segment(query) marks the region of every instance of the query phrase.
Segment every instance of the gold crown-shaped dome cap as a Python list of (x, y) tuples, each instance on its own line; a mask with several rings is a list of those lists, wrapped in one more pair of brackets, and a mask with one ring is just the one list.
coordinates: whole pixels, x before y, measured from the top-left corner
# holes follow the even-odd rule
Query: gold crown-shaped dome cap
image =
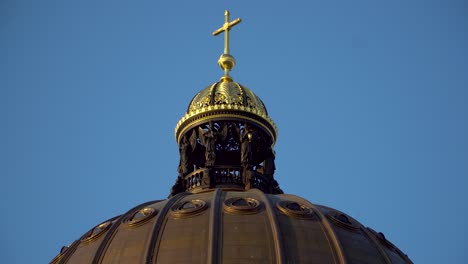
[(196, 94), (190, 103), (186, 113), (180, 120), (176, 126), (175, 131), (176, 140), (179, 143), (185, 132), (197, 125), (210, 121), (231, 120), (245, 121), (256, 124), (267, 132), (271, 137), (274, 145), (277, 135), (277, 128), (274, 122), (268, 115), (267, 109), (261, 99), (246, 87), (236, 82), (229, 80), (223, 80), (209, 86)]

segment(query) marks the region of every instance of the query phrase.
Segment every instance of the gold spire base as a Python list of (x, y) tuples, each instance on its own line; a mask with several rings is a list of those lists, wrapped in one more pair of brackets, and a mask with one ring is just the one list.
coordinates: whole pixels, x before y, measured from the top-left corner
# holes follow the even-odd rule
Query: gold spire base
[(233, 80), (229, 75), (225, 75), (220, 78), (220, 82), (232, 82)]

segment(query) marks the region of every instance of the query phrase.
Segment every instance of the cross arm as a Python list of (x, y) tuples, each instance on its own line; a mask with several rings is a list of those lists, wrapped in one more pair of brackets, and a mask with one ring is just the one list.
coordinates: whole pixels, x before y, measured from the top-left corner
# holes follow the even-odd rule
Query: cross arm
[(230, 22), (226, 23), (220, 28), (214, 31), (212, 34), (214, 36), (218, 35), (223, 32), (229, 30), (234, 26), (241, 22), (241, 19), (239, 18), (236, 19)]
[(240, 20), (242, 19), (238, 18), (232, 21), (228, 24), (228, 29), (229, 29), (242, 21)]
[(219, 35), (221, 33), (225, 30), (224, 27), (222, 27), (216, 30), (211, 34), (214, 36)]

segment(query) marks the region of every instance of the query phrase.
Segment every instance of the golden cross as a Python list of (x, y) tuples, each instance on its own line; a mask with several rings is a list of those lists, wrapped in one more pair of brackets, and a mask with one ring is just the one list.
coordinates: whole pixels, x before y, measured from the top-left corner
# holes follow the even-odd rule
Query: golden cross
[(229, 12), (227, 9), (225, 12), (225, 22), (222, 27), (216, 30), (212, 33), (214, 37), (215, 36), (218, 35), (223, 32), (225, 33), (224, 38), (225, 45), (224, 46), (224, 54), (229, 54), (229, 32), (232, 27), (241, 22), (241, 20), (242, 19), (238, 18), (230, 22), (229, 19)]

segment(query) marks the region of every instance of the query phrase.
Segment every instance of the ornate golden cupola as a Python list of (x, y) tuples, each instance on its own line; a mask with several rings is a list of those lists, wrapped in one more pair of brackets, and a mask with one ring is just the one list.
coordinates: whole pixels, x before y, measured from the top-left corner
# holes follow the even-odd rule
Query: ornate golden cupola
[(183, 191), (192, 192), (198, 192), (215, 187), (246, 190), (256, 188), (268, 193), (283, 193), (273, 177), (275, 168), (274, 162), (275, 154), (273, 149), (277, 135), (277, 129), (275, 124), (268, 115), (267, 109), (261, 99), (246, 87), (234, 81), (229, 74), (235, 65), (235, 58), (230, 54), (229, 43), (229, 33), (234, 26), (241, 22), (240, 17), (229, 22), (229, 12), (225, 10), (225, 22), (222, 27), (214, 31), (213, 35), (224, 33), (224, 53), (220, 56), (218, 63), (224, 73), (220, 80), (197, 93), (191, 101), (185, 114), (178, 123), (175, 130), (176, 140), (179, 146), (180, 153), (179, 174), (177, 181), (172, 190), (171, 196)]

